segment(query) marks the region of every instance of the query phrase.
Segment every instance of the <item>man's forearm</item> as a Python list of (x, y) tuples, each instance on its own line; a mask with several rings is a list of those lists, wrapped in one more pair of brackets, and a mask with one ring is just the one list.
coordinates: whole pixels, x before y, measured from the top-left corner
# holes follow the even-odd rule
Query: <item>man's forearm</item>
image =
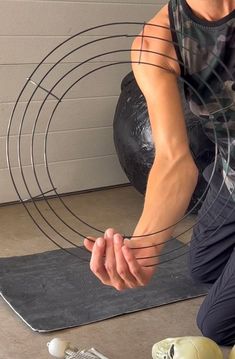
[[(170, 160), (161, 156), (157, 157), (150, 172), (148, 180), (143, 212), (132, 236), (139, 236), (159, 231), (173, 225), (183, 217), (188, 207), (192, 195), (196, 186), (198, 178), (198, 171), (189, 153), (176, 159)], [(154, 244), (163, 242), (171, 237), (174, 230), (174, 226), (158, 234), (147, 237), (140, 237), (141, 244)]]

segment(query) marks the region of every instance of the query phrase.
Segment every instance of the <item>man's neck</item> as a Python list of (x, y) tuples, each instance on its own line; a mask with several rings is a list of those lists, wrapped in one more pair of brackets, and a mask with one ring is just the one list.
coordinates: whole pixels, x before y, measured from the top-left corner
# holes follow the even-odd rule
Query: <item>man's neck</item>
[(190, 6), (193, 11), (198, 17), (211, 21), (215, 21), (220, 19), (224, 17), (230, 13), (235, 9), (235, 0), (187, 0), (188, 5)]

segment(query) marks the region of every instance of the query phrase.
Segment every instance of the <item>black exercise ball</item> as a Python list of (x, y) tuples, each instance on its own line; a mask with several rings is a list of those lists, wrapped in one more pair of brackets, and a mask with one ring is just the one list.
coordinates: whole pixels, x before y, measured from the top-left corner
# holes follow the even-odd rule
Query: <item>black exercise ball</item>
[[(121, 84), (121, 93), (117, 105), (114, 117), (113, 128), (114, 142), (117, 154), (121, 165), (130, 182), (140, 193), (145, 194), (148, 175), (153, 163), (156, 150), (153, 143), (151, 127), (146, 103), (145, 99), (134, 78), (133, 72), (130, 72), (123, 80)], [(195, 162), (199, 170), (199, 176), (198, 183), (193, 194), (188, 210), (190, 210), (197, 202), (198, 204), (193, 213), (197, 213), (203, 202), (198, 203), (198, 200), (204, 192), (207, 184), (202, 175), (204, 168), (213, 161), (215, 148), (213, 144), (204, 133), (200, 122), (190, 111), (184, 97), (183, 85), (179, 82), (179, 87), (182, 95), (186, 124), (191, 152)]]

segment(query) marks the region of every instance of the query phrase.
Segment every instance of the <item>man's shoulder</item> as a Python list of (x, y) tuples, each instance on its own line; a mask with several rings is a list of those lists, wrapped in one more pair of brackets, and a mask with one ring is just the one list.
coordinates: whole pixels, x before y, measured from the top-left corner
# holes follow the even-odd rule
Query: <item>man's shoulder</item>
[[(157, 25), (169, 27), (170, 26), (168, 10), (168, 4), (166, 4), (145, 24), (148, 25), (153, 25), (158, 26)], [(152, 27), (154, 31), (154, 26), (153, 27)]]
[(156, 51), (158, 51), (165, 57), (164, 62), (167, 62), (170, 68), (178, 75), (180, 74), (180, 69), (175, 51), (174, 45), (172, 39), (172, 34), (171, 30), (169, 17), (168, 4), (167, 4), (161, 8), (159, 12), (155, 14), (153, 18), (152, 18), (146, 23), (142, 33), (143, 35), (143, 31), (150, 44), (150, 47)]

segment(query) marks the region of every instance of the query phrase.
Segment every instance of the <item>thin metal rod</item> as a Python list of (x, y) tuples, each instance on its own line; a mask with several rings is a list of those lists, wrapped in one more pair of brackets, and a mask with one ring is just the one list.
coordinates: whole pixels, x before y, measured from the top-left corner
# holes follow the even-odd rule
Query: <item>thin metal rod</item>
[(141, 45), (139, 57), (139, 64), (141, 63), (142, 53), (144, 40), (145, 34), (145, 28), (146, 24), (144, 23), (143, 27), (143, 31), (141, 35)]
[(44, 91), (56, 99), (59, 100), (59, 98), (54, 94), (45, 88), (38, 84), (34, 81), (33, 81), (29, 78), (26, 79), (29, 80), (30, 84), (31, 83), (38, 88), (42, 89)]
[[(40, 195), (34, 196), (33, 195), (32, 200), (38, 199), (39, 199), (44, 196), (50, 193), (55, 191), (56, 189), (57, 188), (53, 188), (43, 193), (38, 194)], [(23, 200), (23, 202), (27, 202), (31, 201), (31, 199), (27, 199)]]

